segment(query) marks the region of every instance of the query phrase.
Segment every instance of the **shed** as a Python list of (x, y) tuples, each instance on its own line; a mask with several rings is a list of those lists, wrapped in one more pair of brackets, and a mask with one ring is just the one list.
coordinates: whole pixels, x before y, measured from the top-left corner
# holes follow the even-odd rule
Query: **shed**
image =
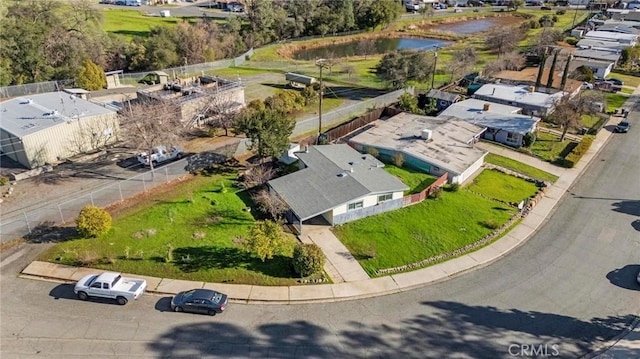
[(121, 86), (120, 81), (120, 77), (122, 73), (123, 75), (123, 70), (117, 70), (113, 71), (105, 72), (105, 74), (107, 85), (107, 89), (116, 88)]
[(305, 87), (313, 84), (317, 82), (317, 80), (313, 77), (308, 76), (289, 72), (285, 73), (285, 80), (289, 82), (292, 87)]

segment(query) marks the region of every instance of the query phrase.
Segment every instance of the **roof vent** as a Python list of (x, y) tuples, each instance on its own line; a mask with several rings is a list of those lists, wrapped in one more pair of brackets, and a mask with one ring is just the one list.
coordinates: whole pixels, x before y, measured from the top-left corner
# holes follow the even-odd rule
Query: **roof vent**
[(432, 130), (426, 129), (425, 129), (421, 131), (421, 138), (425, 140), (430, 140), (432, 137)]
[(342, 172), (337, 175), (337, 176), (341, 178), (349, 176), (348, 175), (348, 174), (344, 172)]
[(483, 107), (483, 111), (489, 111), (490, 108), (490, 104), (488, 103), (484, 103)]

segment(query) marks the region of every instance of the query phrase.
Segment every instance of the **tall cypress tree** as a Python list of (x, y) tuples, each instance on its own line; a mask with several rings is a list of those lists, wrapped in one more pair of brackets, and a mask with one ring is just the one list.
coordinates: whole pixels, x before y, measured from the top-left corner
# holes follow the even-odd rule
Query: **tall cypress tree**
[(540, 87), (542, 79), (543, 72), (547, 57), (548, 48), (545, 48), (544, 53), (543, 51), (541, 62), (540, 61), (539, 69), (535, 85), (536, 90)]
[(547, 84), (546, 88), (553, 88), (553, 81), (556, 64), (558, 56), (559, 50), (554, 51), (554, 55), (553, 60), (551, 65), (550, 70), (548, 77)]

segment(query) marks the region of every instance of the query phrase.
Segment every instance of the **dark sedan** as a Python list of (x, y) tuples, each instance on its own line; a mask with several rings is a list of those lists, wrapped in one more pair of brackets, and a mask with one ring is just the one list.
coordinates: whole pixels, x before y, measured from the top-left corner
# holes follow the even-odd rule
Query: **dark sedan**
[(176, 312), (188, 312), (202, 314), (215, 315), (218, 313), (222, 313), (226, 308), (228, 301), (228, 296), (222, 293), (207, 289), (194, 289), (187, 291), (178, 293), (172, 298), (171, 305), (171, 309)]
[(624, 133), (628, 132), (630, 127), (630, 123), (626, 121), (622, 121), (615, 127), (614, 131), (620, 133)]

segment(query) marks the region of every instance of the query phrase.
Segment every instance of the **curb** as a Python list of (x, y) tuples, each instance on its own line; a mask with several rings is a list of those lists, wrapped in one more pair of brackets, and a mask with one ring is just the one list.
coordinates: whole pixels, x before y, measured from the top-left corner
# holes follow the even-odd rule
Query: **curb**
[[(640, 324), (640, 316), (636, 315), (634, 321), (618, 335), (611, 339), (609, 341), (598, 346), (600, 348), (593, 352), (580, 357), (580, 359), (595, 359), (601, 355), (606, 355), (605, 353), (614, 347)], [(613, 359), (613, 357), (606, 356), (600, 359)]]

